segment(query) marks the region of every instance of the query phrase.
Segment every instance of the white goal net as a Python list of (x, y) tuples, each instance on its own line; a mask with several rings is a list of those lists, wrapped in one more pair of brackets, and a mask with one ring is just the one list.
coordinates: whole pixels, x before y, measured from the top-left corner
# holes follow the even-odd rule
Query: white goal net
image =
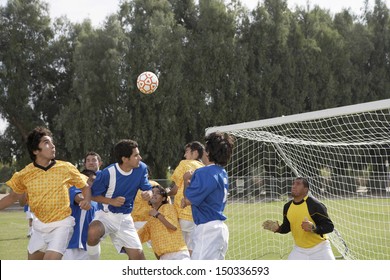
[(298, 176), (305, 177), (309, 180), (311, 194), (324, 203), (335, 226), (335, 231), (329, 235), (336, 257), (347, 259), (390, 259), (390, 99), (264, 120), (224, 126), (208, 128), (205, 132), (222, 131), (236, 136), (234, 155), (226, 168), (230, 178), (229, 200), (226, 210), (230, 235), (227, 259), (286, 259), (293, 246), (292, 234), (282, 235), (263, 230), (261, 226), (263, 221), (267, 219), (282, 221), (283, 206), (290, 198), (290, 192), (293, 179)]

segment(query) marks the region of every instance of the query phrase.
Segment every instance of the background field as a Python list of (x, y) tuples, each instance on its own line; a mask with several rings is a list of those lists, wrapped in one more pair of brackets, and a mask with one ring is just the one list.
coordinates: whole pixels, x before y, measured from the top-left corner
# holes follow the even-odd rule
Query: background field
[[(281, 235), (271, 233), (262, 229), (261, 224), (267, 218), (275, 219), (281, 221), (281, 210), (285, 201), (277, 202), (255, 202), (229, 203), (226, 210), (228, 218), (227, 223), (229, 227), (230, 234), (229, 249), (226, 258), (240, 260), (255, 259), (262, 260), (286, 259), (293, 245), (291, 234)], [(379, 206), (377, 213), (384, 212), (378, 217), (372, 217), (373, 221), (383, 220), (382, 228), (375, 224), (371, 228), (366, 225), (359, 225), (358, 221), (350, 221), (348, 210), (360, 200), (356, 199), (351, 201), (339, 200), (325, 200), (326, 205), (333, 208), (346, 209), (345, 216), (332, 217), (338, 229), (344, 232), (351, 227), (350, 234), (343, 234), (343, 238), (352, 250), (370, 250), (374, 255), (374, 259), (390, 259), (390, 246), (378, 240), (376, 247), (366, 248), (366, 242), (357, 242), (361, 240), (367, 240), (367, 231), (381, 231), (378, 235), (383, 237), (385, 241), (390, 239), (390, 232), (388, 228), (390, 223), (390, 204), (389, 199), (369, 199), (373, 203)], [(28, 227), (24, 212), (20, 210), (0, 212), (0, 260), (27, 260), (27, 249), (28, 240), (26, 236)], [(101, 259), (105, 260), (126, 259), (125, 255), (116, 253), (110, 239), (106, 238), (102, 243), (102, 254)], [(373, 215), (362, 206), (359, 210), (354, 207), (360, 216)], [(145, 255), (147, 259), (155, 259), (151, 249), (144, 246)], [(341, 256), (340, 252), (334, 249), (335, 256)], [(377, 232), (371, 235), (375, 242)], [(358, 247), (350, 247), (357, 243)], [(365, 205), (368, 199), (364, 199)]]

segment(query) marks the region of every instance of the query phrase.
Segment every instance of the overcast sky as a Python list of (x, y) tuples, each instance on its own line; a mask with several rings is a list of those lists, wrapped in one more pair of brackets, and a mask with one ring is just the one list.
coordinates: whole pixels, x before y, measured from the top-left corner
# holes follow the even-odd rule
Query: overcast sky
[[(107, 15), (116, 12), (118, 8), (120, 0), (46, 0), (49, 4), (49, 9), (51, 14), (54, 18), (66, 15), (73, 22), (80, 22), (86, 18), (90, 18), (92, 23), (95, 25), (101, 24)], [(365, 0), (309, 0), (309, 3), (313, 6), (317, 3), (320, 7), (328, 9), (332, 12), (338, 12), (345, 8), (351, 8), (352, 11), (359, 14)], [(290, 9), (294, 9), (296, 5), (301, 6), (306, 6), (308, 0), (288, 0), (289, 6)], [(250, 9), (253, 9), (257, 4), (259, 0), (242, 0), (240, 1)], [(0, 0), (1, 5), (5, 4), (8, 0)], [(369, 0), (369, 4), (373, 5), (375, 1), (373, 0)], [(386, 0), (387, 6), (390, 6), (390, 0)]]

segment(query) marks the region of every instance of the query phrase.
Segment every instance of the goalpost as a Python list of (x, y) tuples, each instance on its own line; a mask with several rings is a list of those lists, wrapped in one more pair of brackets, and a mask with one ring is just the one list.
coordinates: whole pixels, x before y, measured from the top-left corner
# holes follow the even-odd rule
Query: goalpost
[(262, 222), (268, 219), (282, 221), (283, 206), (290, 198), (290, 192), (293, 179), (298, 176), (307, 177), (309, 181), (311, 194), (324, 203), (335, 226), (334, 232), (329, 235), (336, 257), (347, 259), (390, 259), (390, 99), (263, 120), (210, 128), (206, 129), (206, 134), (216, 131), (226, 132), (235, 136), (236, 140), (234, 153), (231, 161), (226, 168), (229, 174), (229, 200), (225, 211), (228, 217), (227, 223), (230, 231), (229, 248), (226, 259), (285, 259), (293, 247), (292, 233), (286, 235), (274, 234), (261, 228)]

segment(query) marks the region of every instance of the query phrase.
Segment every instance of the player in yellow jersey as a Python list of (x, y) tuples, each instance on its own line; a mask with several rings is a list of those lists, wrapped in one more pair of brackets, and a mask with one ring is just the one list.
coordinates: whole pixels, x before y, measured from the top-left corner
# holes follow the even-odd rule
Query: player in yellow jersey
[(191, 238), (191, 234), (194, 229), (195, 225), (193, 221), (191, 207), (181, 208), (181, 202), (184, 197), (184, 183), (183, 176), (186, 172), (190, 171), (194, 171), (199, 168), (204, 166), (201, 160), (204, 152), (204, 147), (201, 143), (197, 141), (193, 141), (185, 145), (184, 160), (181, 160), (179, 164), (174, 171), (171, 177), (172, 183), (171, 189), (168, 194), (168, 196), (174, 196), (174, 205), (177, 212), (184, 239), (190, 252), (192, 251)]
[(167, 191), (162, 186), (158, 185), (152, 188), (153, 195), (150, 201), (152, 207), (148, 214), (149, 217), (147, 222), (138, 232), (142, 243), (151, 240), (153, 250), (156, 256), (160, 260), (189, 260), (190, 256), (182, 234), (178, 219), (177, 213), (174, 206), (169, 203)]
[(13, 190), (6, 196), (0, 200), (0, 210), (8, 207), (18, 200), (23, 200), (27, 194), (29, 207), (35, 216), (33, 223), (34, 234), (31, 237), (28, 246), (28, 259), (61, 259), (67, 247), (73, 232), (74, 219), (71, 215), (70, 202), (68, 189), (73, 185), (82, 190), (84, 198), (79, 204), (82, 209), (90, 210), (91, 190), (87, 183), (87, 177), (81, 174), (75, 166), (68, 162), (55, 160), (55, 146), (52, 139), (52, 133), (47, 128), (41, 127), (37, 127), (28, 134), (27, 146), (30, 156), (33, 162), (20, 171), (15, 173), (10, 180), (5, 183)]
[[(137, 230), (141, 228), (147, 221), (149, 218), (149, 212), (151, 209), (151, 205), (150, 205), (148, 200), (144, 200), (142, 197), (142, 191), (138, 190), (137, 194), (134, 200), (134, 204), (133, 209), (131, 215), (132, 215), (135, 227)], [(150, 183), (152, 187), (159, 185), (156, 181), (149, 179), (149, 183)], [(150, 179), (151, 173), (149, 166), (148, 168), (148, 173)]]
[(291, 191), (293, 199), (285, 204), (283, 210), (283, 223), (279, 226), (277, 221), (266, 220), (263, 224), (264, 228), (273, 232), (278, 233), (285, 234), (291, 231), (295, 244), (288, 258), (290, 260), (335, 260), (327, 234), (333, 231), (334, 227), (333, 223), (329, 217), (325, 205), (309, 195), (309, 183), (306, 178), (299, 177), (294, 180)]

